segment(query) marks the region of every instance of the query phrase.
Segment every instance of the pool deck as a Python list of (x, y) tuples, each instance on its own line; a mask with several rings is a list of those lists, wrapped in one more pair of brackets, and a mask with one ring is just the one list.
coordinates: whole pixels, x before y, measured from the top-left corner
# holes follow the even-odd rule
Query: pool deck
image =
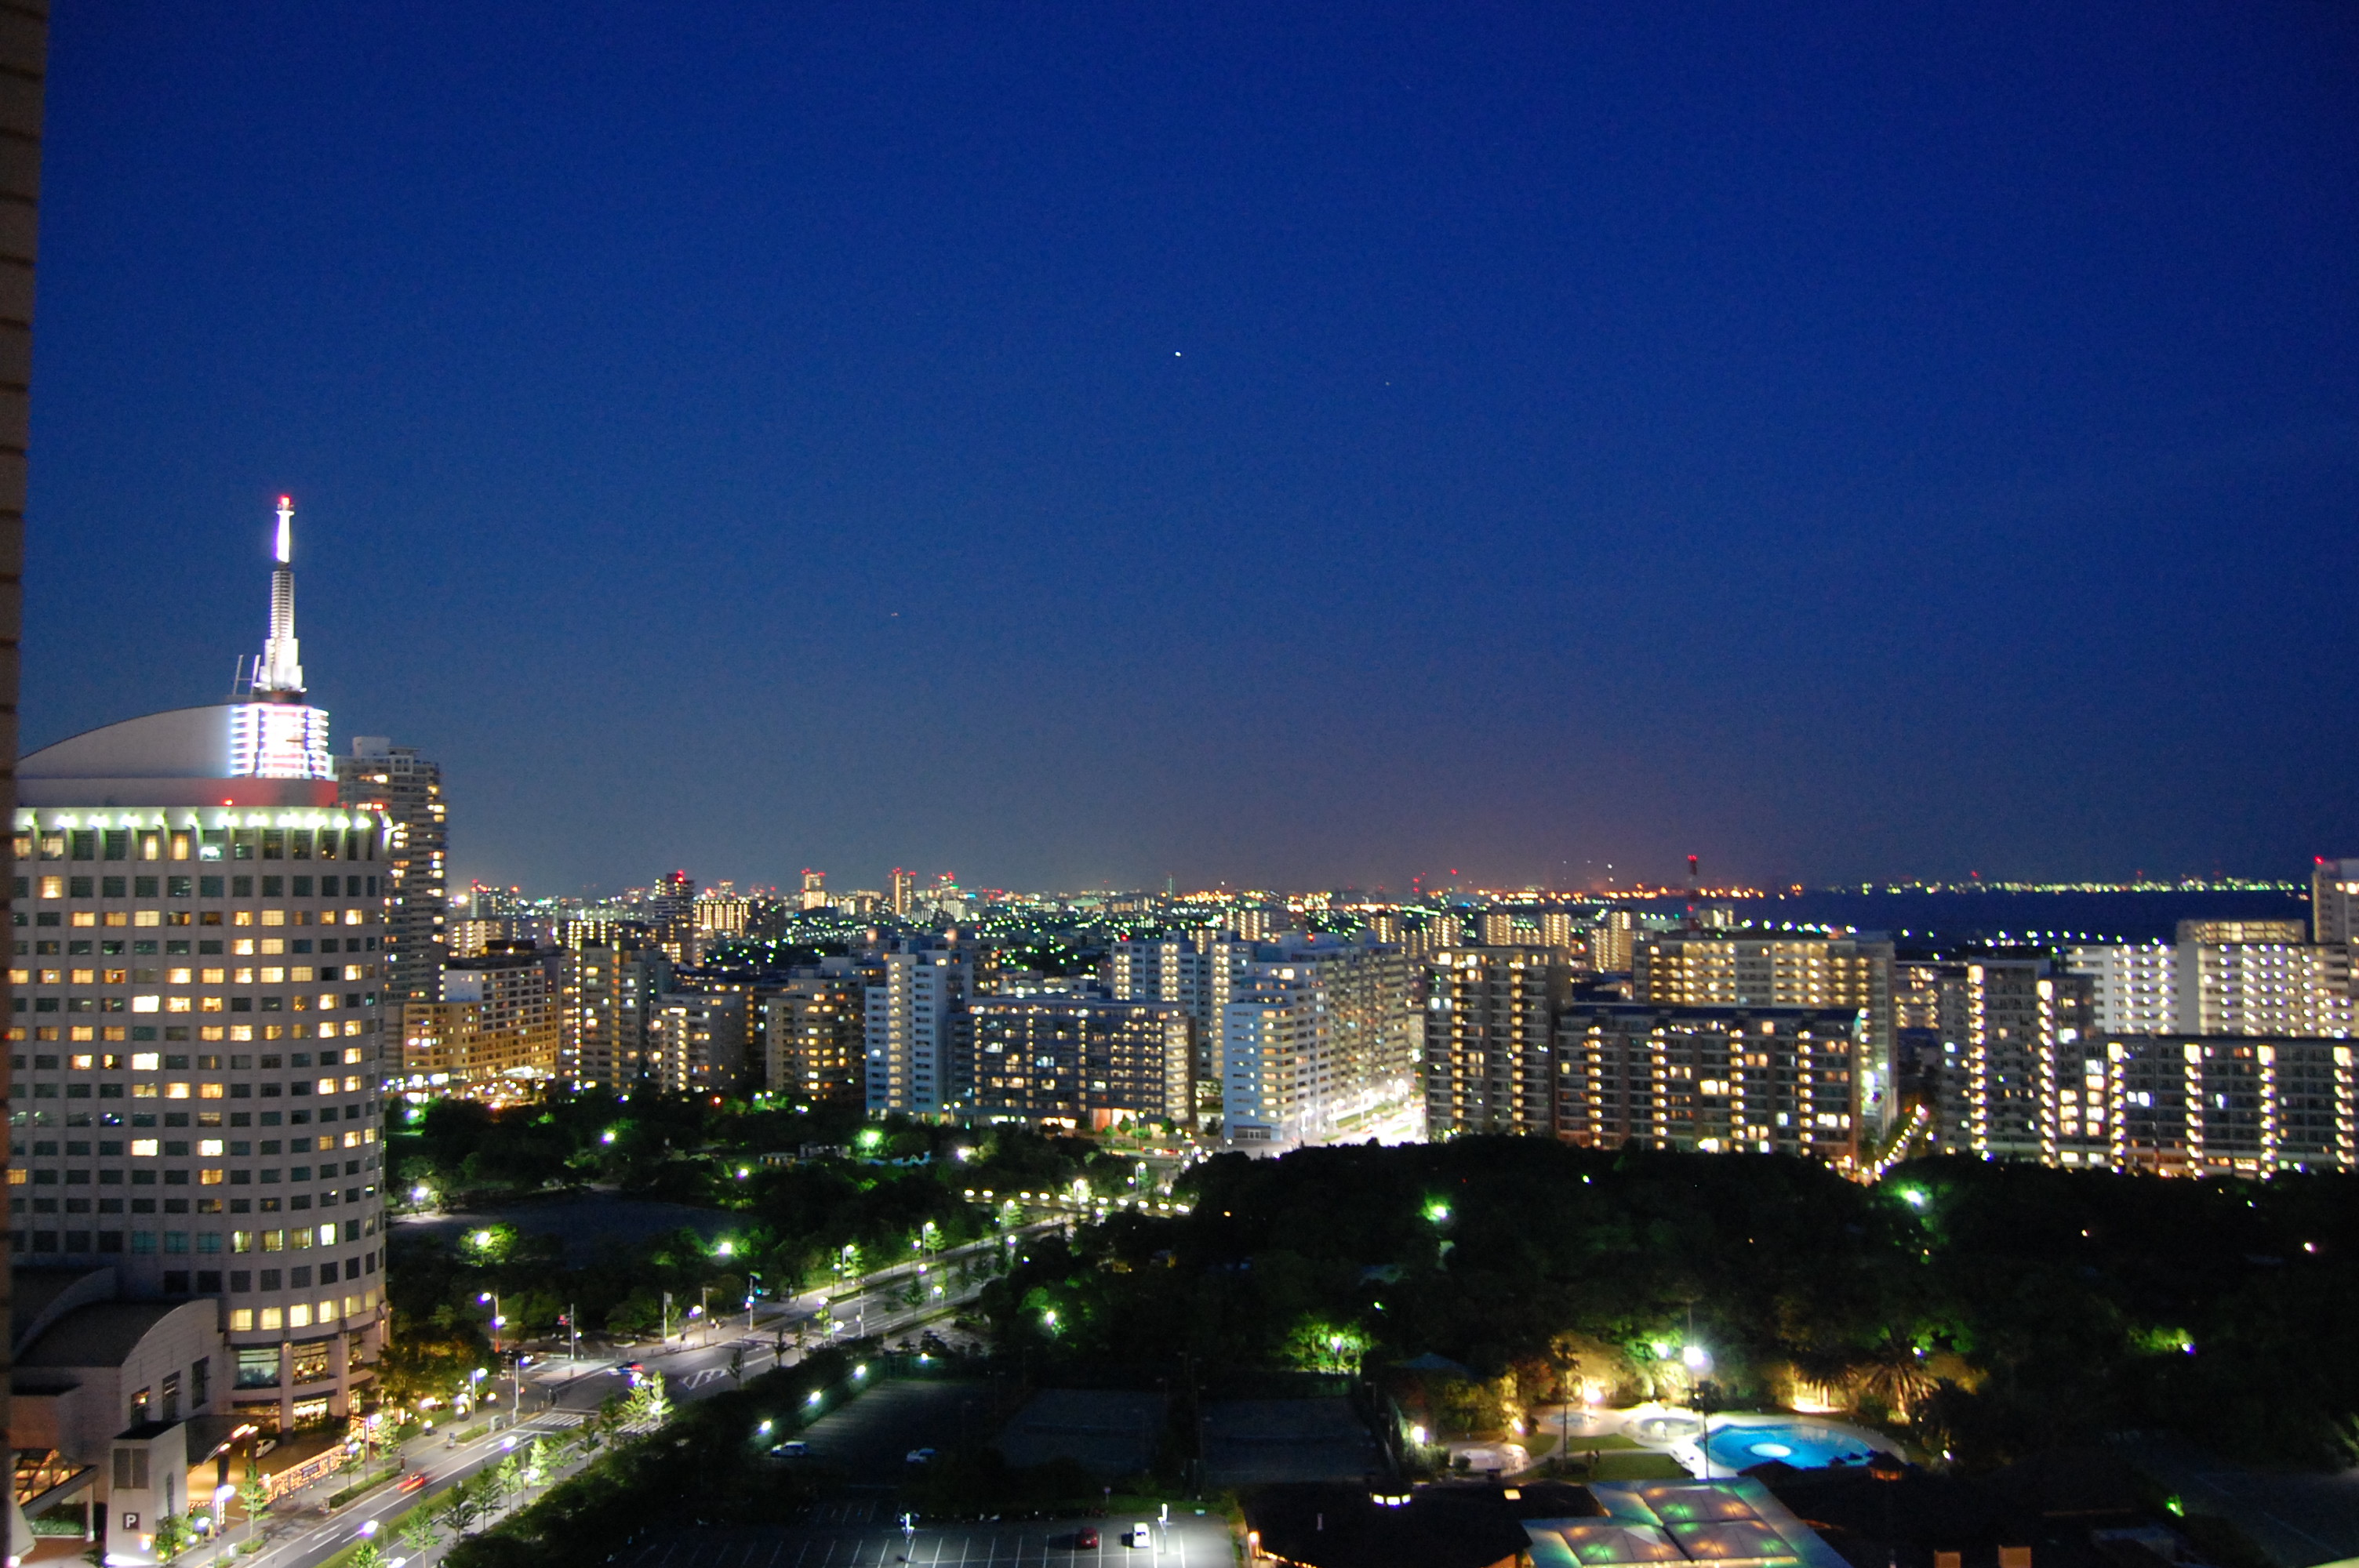
[[(1580, 1453), (1584, 1438), (1617, 1437), (1671, 1457), (1694, 1476), (1707, 1475), (1706, 1457), (1698, 1440), (1705, 1434), (1704, 1419), (1690, 1410), (1651, 1402), (1624, 1409), (1546, 1408), (1533, 1412), (1532, 1432), (1552, 1452), (1561, 1425), (1571, 1452)], [(1750, 1428), (1786, 1432), (1798, 1430), (1826, 1447), (1850, 1453), (1881, 1452), (1914, 1460), (1903, 1445), (1885, 1434), (1823, 1415), (1777, 1412), (1725, 1412), (1709, 1417), (1709, 1432), (1713, 1437)], [(1710, 1474), (1720, 1477), (1777, 1455), (1757, 1456), (1733, 1467), (1717, 1454), (1711, 1458)]]

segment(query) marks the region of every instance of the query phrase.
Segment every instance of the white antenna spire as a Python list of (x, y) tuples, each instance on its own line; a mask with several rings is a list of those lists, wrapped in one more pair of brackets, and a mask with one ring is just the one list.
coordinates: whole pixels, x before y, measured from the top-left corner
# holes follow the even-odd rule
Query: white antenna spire
[(277, 564), (273, 573), (268, 635), (251, 686), (255, 692), (300, 696), (304, 689), (299, 643), (295, 633), (294, 587), (291, 559), (293, 509), (290, 497), (283, 496), (278, 500), (275, 557)]

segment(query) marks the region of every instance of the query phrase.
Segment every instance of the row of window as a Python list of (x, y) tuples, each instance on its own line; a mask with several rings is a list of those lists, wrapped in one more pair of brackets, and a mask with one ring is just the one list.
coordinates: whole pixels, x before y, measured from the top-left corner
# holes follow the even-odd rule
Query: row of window
[[(42, 1196), (31, 1200), (30, 1211), (38, 1214), (60, 1212), (57, 1198)], [(296, 1194), (284, 1200), (287, 1210), (308, 1210), (313, 1206), (311, 1194)], [(228, 1199), (227, 1209), (231, 1214), (255, 1212), (255, 1200), (242, 1197)], [(223, 1200), (217, 1197), (197, 1199), (195, 1212), (209, 1214), (223, 1212)], [(186, 1186), (190, 1173), (183, 1169), (163, 1172), (164, 1184)], [(63, 1213), (92, 1213), (90, 1198), (67, 1198)], [(118, 1198), (98, 1198), (96, 1213), (120, 1213), (125, 1200)], [(121, 1185), (125, 1173), (103, 1169), (96, 1173), (102, 1184)], [(87, 1184), (92, 1173), (82, 1168), (66, 1171), (67, 1184)], [(157, 1179), (156, 1172), (129, 1172), (132, 1184), (153, 1186)], [(336, 1206), (340, 1197), (336, 1189), (325, 1189), (317, 1194), (321, 1208)], [(149, 1198), (130, 1199), (132, 1213), (155, 1212), (155, 1199)], [(280, 1213), (281, 1200), (274, 1195), (260, 1199), (260, 1213)], [(187, 1212), (188, 1199), (169, 1198), (164, 1200), (166, 1213)], [(21, 1196), (11, 1197), (10, 1213), (24, 1212), (27, 1200)], [(349, 1188), (342, 1201), (360, 1203), (363, 1188)], [(220, 1177), (223, 1173), (205, 1167), (195, 1173), (201, 1177)], [(322, 1180), (334, 1180), (333, 1169), (323, 1165), (320, 1173)], [(56, 1173), (50, 1172), (39, 1185), (55, 1185)], [(251, 1180), (252, 1172), (231, 1173), (243, 1182)], [(205, 1181), (204, 1185), (216, 1185), (216, 1181)]]
[(215, 902), (223, 899), (379, 897), (378, 877), (359, 875), (314, 877), (248, 876), (46, 876), (13, 878), (13, 894), (17, 900), (36, 896), (43, 900), (202, 899)]
[[(17, 1232), (16, 1250), (91, 1252), (123, 1252), (136, 1254), (218, 1254), (223, 1251), (224, 1233), (217, 1230), (136, 1229), (124, 1230)], [(277, 1238), (277, 1245), (260, 1245), (260, 1250), (271, 1252), (309, 1248), (314, 1245), (310, 1229), (289, 1231), (234, 1231), (226, 1234), (231, 1253), (255, 1251), (257, 1244)], [(344, 1260), (341, 1267), (343, 1278), (355, 1279), (375, 1271), (377, 1253), (374, 1250)], [(332, 1260), (319, 1266), (321, 1283), (334, 1282), (341, 1266)], [(309, 1286), (312, 1269), (307, 1265), (294, 1270), (296, 1286)], [(333, 1225), (321, 1228), (332, 1238), (316, 1245), (332, 1246)], [(273, 1280), (279, 1271), (266, 1271), (266, 1280)], [(28, 1247), (22, 1238), (28, 1234), (34, 1238)], [(263, 1290), (280, 1288), (274, 1283), (265, 1283)]]
[[(215, 938), (193, 943), (184, 938), (160, 942), (151, 938), (125, 942), (122, 939), (16, 942), (14, 957), (54, 958), (65, 957), (92, 960), (98, 958), (216, 957), (224, 954), (224, 939)], [(228, 941), (228, 951), (239, 957), (295, 955), (307, 957), (315, 951), (311, 938), (247, 938)], [(341, 944), (332, 936), (317, 943), (321, 954), (375, 952), (377, 939), (355, 937)], [(71, 970), (76, 984), (97, 983), (95, 967)], [(44, 968), (42, 984), (63, 983), (59, 970)], [(30, 984), (31, 976), (22, 968), (16, 971), (15, 984)], [(107, 970), (114, 978), (104, 983), (124, 983), (123, 970)], [(211, 983), (222, 983), (217, 976)]]
[[(184, 1139), (135, 1139), (127, 1141), (130, 1158), (158, 1158), (159, 1141), (163, 1156), (185, 1158), (190, 1154), (190, 1141)], [(211, 1137), (195, 1141), (197, 1158), (250, 1157), (253, 1146), (245, 1140), (229, 1141)], [(323, 1151), (342, 1148), (359, 1149), (375, 1142), (373, 1127), (343, 1133), (342, 1144), (334, 1134), (320, 1136), (317, 1146)], [(123, 1157), (126, 1152), (125, 1140), (100, 1140), (96, 1147), (100, 1158)], [(44, 1140), (29, 1145), (35, 1158), (56, 1158), (60, 1146), (56, 1141)], [(92, 1147), (87, 1140), (70, 1140), (63, 1146), (67, 1157), (88, 1157)], [(289, 1152), (309, 1152), (313, 1141), (305, 1136), (289, 1141)], [(8, 1173), (9, 1185), (27, 1184), (23, 1166), (14, 1166)], [(280, 1153), (278, 1140), (265, 1140), (260, 1148), (264, 1158)], [(15, 1143), (14, 1152), (21, 1159), (28, 1146), (21, 1141)]]
[[(352, 1020), (261, 1025), (262, 1033), (257, 1037), (255, 1024), (195, 1024), (195, 1038), (206, 1042), (247, 1042), (259, 1038), (264, 1041), (321, 1039), (357, 1036), (377, 1033), (375, 1018)], [(158, 1039), (156, 1025), (32, 1025), (28, 1038), (38, 1042), (106, 1043), (150, 1042)], [(190, 1040), (191, 1024), (162, 1025), (162, 1039), (167, 1042)], [(28, 1040), (27, 1025), (9, 1026), (5, 1038), (12, 1044)], [(375, 1005), (372, 1000), (347, 1004), (353, 1007)]]
[[(184, 1053), (129, 1053), (127, 1064), (131, 1071), (190, 1070), (191, 1057)], [(123, 1054), (73, 1054), (61, 1058), (65, 1066), (73, 1071), (121, 1071), (127, 1063)], [(195, 1071), (221, 1071), (224, 1065), (223, 1055), (201, 1053), (193, 1057)], [(29, 1065), (36, 1071), (56, 1071), (60, 1066), (60, 1056), (52, 1054), (34, 1054)], [(284, 1064), (299, 1069), (314, 1065), (310, 1052), (295, 1052), (284, 1057)], [(229, 1070), (245, 1071), (255, 1067), (255, 1057), (234, 1054), (227, 1058)], [(281, 1054), (265, 1054), (258, 1058), (261, 1070), (277, 1070), (283, 1065)], [(363, 1047), (344, 1048), (341, 1061), (345, 1065), (359, 1065), (363, 1060)], [(338, 1054), (332, 1049), (318, 1053), (318, 1065), (324, 1067), (338, 1065)], [(20, 1074), (27, 1069), (27, 1057), (16, 1054), (11, 1060), (12, 1070)], [(320, 1079), (320, 1093), (332, 1093), (332, 1079)], [(358, 1078), (345, 1078), (346, 1092), (358, 1089)], [(165, 1098), (184, 1098), (186, 1094), (169, 1094)], [(216, 1095), (203, 1095), (199, 1098), (221, 1098)]]
[[(161, 1212), (168, 1214), (275, 1214), (282, 1212), (282, 1198), (272, 1195), (260, 1198), (234, 1197), (225, 1201), (219, 1197), (168, 1197), (161, 1200)], [(125, 1199), (119, 1197), (68, 1197), (62, 1201), (44, 1195), (28, 1200), (19, 1195), (10, 1199), (10, 1214), (118, 1214), (125, 1212)], [(283, 1199), (284, 1211), (304, 1211), (312, 1208), (312, 1194), (297, 1194)], [(358, 1204), (375, 1194), (375, 1186), (342, 1188), (341, 1202)], [(155, 1197), (134, 1197), (128, 1200), (129, 1214), (158, 1213)], [(374, 1232), (375, 1219), (346, 1222), (347, 1240), (365, 1229)], [(320, 1208), (338, 1206), (339, 1192), (327, 1188), (317, 1195)], [(134, 1172), (134, 1184), (154, 1184), (155, 1173)], [(167, 1183), (186, 1185), (187, 1171), (166, 1173)], [(322, 1166), (321, 1178), (333, 1180), (333, 1168)], [(103, 1176), (120, 1178), (123, 1173), (102, 1173)]]
[(351, 829), (219, 828), (57, 828), (39, 834), (19, 829), (15, 836), (15, 857), (20, 862), (39, 860), (310, 860), (316, 853), (320, 860), (374, 860), (377, 829), (365, 822)]
[[(373, 1289), (356, 1295), (321, 1299), (315, 1307), (310, 1303), (295, 1303), (282, 1309), (276, 1306), (232, 1309), (229, 1314), (231, 1333), (273, 1331), (333, 1325), (341, 1316), (346, 1319), (360, 1318), (375, 1314), (377, 1292)], [(324, 1380), (332, 1374), (323, 1353), (310, 1368), (299, 1358), (291, 1368), (291, 1380), (299, 1384)], [(243, 1364), (239, 1387), (245, 1386)], [(275, 1368), (268, 1383), (275, 1384), (277, 1380)]]

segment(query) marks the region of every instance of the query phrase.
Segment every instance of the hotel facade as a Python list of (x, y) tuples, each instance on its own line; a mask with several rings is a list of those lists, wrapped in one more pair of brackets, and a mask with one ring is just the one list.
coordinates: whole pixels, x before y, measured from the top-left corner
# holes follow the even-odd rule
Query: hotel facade
[(10, 1241), (17, 1263), (112, 1270), (122, 1297), (215, 1299), (229, 1347), (224, 1407), (271, 1430), (346, 1412), (385, 1341), (381, 1080), (391, 1066), (381, 1025), (390, 823), (383, 813), (339, 804), (323, 711), (304, 705), (294, 646), (287, 511), (283, 508), (270, 640), (235, 701), (149, 715), (91, 730), (26, 756), (19, 764), (11, 962)]

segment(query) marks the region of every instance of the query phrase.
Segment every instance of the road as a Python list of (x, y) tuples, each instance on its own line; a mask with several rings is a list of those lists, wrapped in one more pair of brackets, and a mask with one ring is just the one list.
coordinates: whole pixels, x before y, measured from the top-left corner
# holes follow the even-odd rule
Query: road
[[(1170, 1519), (929, 1525), (921, 1521), (907, 1531), (875, 1517), (875, 1505), (854, 1501), (844, 1509), (863, 1516), (838, 1523), (729, 1530), (688, 1526), (653, 1530), (620, 1560), (628, 1568), (897, 1568), (904, 1563), (911, 1568), (1231, 1568), (1236, 1558), (1224, 1518), (1177, 1513)], [(1083, 1549), (1076, 1541), (1084, 1527), (1096, 1529), (1099, 1544)], [(1128, 1544), (1138, 1523), (1148, 1525), (1144, 1545)]]
[[(263, 1552), (238, 1560), (251, 1568), (310, 1568), (358, 1539), (369, 1522), (386, 1523), (498, 1461), (520, 1443), (578, 1426), (607, 1397), (628, 1386), (622, 1364), (634, 1359), (664, 1377), (668, 1395), (691, 1401), (734, 1387), (731, 1356), (742, 1348), (744, 1379), (803, 1359), (793, 1339), (796, 1325), (817, 1325), (823, 1311), (832, 1314), (833, 1333), (807, 1332), (813, 1348), (829, 1339), (868, 1337), (887, 1341), (973, 1298), (989, 1275), (959, 1284), (956, 1267), (977, 1254), (1006, 1249), (1007, 1239), (1060, 1228), (1063, 1220), (1043, 1220), (992, 1238), (875, 1271), (850, 1287), (827, 1287), (756, 1307), (750, 1335), (743, 1314), (693, 1327), (661, 1346), (569, 1357), (561, 1352), (526, 1368), (522, 1382), (524, 1411), (515, 1423), (455, 1448), (435, 1434), (411, 1440), (404, 1449), (412, 1467), (429, 1476), (425, 1487), (403, 1496), (384, 1486), (322, 1519), (310, 1509), (273, 1520)], [(389, 1556), (409, 1556), (411, 1568), (422, 1568), (440, 1552), (408, 1553), (390, 1540), (383, 1544)], [(917, 1305), (905, 1304), (901, 1295), (913, 1277), (924, 1281)], [(341, 1476), (316, 1484), (311, 1492), (322, 1498), (344, 1482)], [(191, 1564), (211, 1561), (203, 1551), (190, 1554)], [(243, 1530), (232, 1529), (229, 1541), (243, 1540)]]

